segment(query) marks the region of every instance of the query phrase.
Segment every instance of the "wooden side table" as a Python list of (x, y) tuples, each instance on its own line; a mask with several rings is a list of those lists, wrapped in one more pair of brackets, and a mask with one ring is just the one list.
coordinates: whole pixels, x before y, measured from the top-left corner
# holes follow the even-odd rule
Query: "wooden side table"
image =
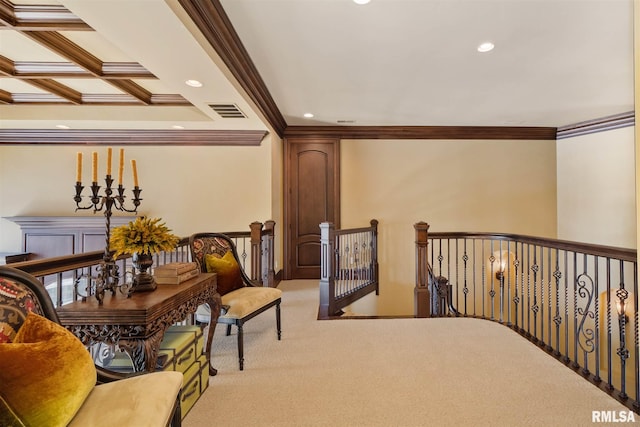
[[(200, 305), (207, 303), (211, 306), (211, 325), (215, 325), (220, 312), (221, 298), (217, 291), (216, 275), (211, 273), (202, 273), (196, 277), (179, 285), (159, 285), (155, 291), (134, 293), (129, 298), (121, 294), (106, 294), (101, 306), (95, 297), (88, 297), (86, 301), (76, 301), (57, 308), (60, 322), (87, 346), (97, 343), (116, 344), (131, 356), (135, 371), (155, 371), (159, 346), (168, 327), (194, 313)], [(211, 347), (215, 327), (209, 327), (205, 352), (210, 362), (210, 375), (216, 375), (217, 370), (211, 366)]]

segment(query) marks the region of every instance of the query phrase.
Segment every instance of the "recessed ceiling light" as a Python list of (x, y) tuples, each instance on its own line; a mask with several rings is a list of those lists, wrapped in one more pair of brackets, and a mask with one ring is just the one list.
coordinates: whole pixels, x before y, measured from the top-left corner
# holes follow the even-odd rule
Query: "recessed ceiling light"
[(353, 0), (356, 4), (363, 5), (364, 5), (370, 2), (370, 0)]
[(202, 87), (203, 85), (200, 81), (191, 79), (190, 80), (186, 80), (185, 83), (186, 84), (189, 86), (194, 87)]
[(70, 127), (66, 125), (59, 124), (55, 126), (56, 128), (61, 129), (70, 129)]
[(302, 115), (306, 118), (311, 118), (315, 116), (311, 113), (305, 113)]
[(489, 42), (484, 42), (478, 46), (477, 51), (483, 53), (488, 52), (494, 49), (495, 45), (493, 43)]
[(173, 125), (172, 128), (175, 129), (179, 129), (177, 130), (184, 129), (184, 126), (178, 125)]

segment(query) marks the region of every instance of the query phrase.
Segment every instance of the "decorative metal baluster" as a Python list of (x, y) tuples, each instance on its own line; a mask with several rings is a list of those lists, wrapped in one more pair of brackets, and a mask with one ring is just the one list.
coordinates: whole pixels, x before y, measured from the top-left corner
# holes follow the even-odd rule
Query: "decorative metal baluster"
[[(531, 286), (530, 279), (531, 275), (527, 273), (527, 320), (526, 337), (531, 339)], [(531, 255), (530, 251), (531, 249), (531, 245), (527, 243), (527, 271), (531, 271)]]
[(563, 359), (562, 358), (563, 362), (568, 364), (570, 360), (569, 355), (570, 351), (569, 342), (569, 300), (568, 289), (569, 285), (568, 278), (569, 275), (568, 270), (568, 253), (566, 250), (564, 253), (564, 262), (566, 274), (564, 280), (564, 309), (565, 329), (565, 355)]
[(560, 356), (560, 327), (562, 322), (562, 318), (560, 314), (560, 280), (562, 276), (560, 269), (559, 263), (559, 259), (560, 255), (558, 249), (555, 249), (555, 270), (553, 274), (555, 281), (555, 314), (553, 318), (553, 322), (555, 323), (556, 339), (555, 349), (553, 353), (556, 356)]
[(628, 398), (626, 391), (626, 361), (629, 357), (629, 351), (626, 347), (626, 324), (628, 320), (626, 313), (626, 301), (628, 297), (628, 292), (625, 288), (624, 279), (624, 265), (622, 261), (619, 261), (620, 269), (620, 287), (616, 292), (616, 296), (618, 300), (617, 304), (618, 312), (619, 330), (620, 346), (617, 350), (617, 354), (620, 358), (621, 372), (621, 386), (619, 395), (620, 399), (625, 400)]
[(533, 340), (536, 344), (538, 342), (537, 327), (537, 317), (539, 309), (537, 297), (537, 274), (539, 270), (539, 267), (537, 263), (537, 246), (534, 246), (534, 254), (533, 265), (531, 266), (531, 270), (533, 273), (533, 304), (531, 310), (533, 313)]
[(514, 274), (514, 295), (513, 299), (514, 307), (514, 316), (515, 322), (514, 329), (518, 330), (520, 328), (518, 320), (518, 317), (520, 298), (518, 294), (518, 271), (520, 266), (521, 260), (521, 254), (519, 257), (518, 245), (516, 241), (515, 245)]
[(511, 270), (512, 266), (511, 259), (511, 242), (507, 240), (507, 255), (508, 259), (507, 268), (507, 295), (506, 299), (507, 309), (507, 326), (511, 327), (512, 326), (511, 295), (511, 276), (512, 278)]
[(496, 260), (494, 253), (494, 242), (492, 239), (490, 242), (490, 254), (489, 258), (490, 266), (490, 287), (489, 291), (490, 303), (490, 319), (494, 321), (494, 301), (495, 293), (493, 276), (494, 278), (494, 267)]
[(540, 331), (540, 336), (538, 344), (542, 347), (546, 346), (545, 345), (545, 340), (544, 336), (545, 330), (544, 326), (545, 316), (544, 310), (545, 304), (545, 261), (544, 252), (545, 248), (541, 245), (538, 250), (540, 251), (540, 264), (539, 268), (540, 278), (540, 296), (539, 309)]
[(469, 291), (468, 287), (467, 278), (467, 269), (468, 265), (467, 264), (468, 260), (467, 247), (467, 239), (464, 239), (464, 245), (463, 265), (464, 270), (463, 275), (463, 279), (464, 283), (463, 287), (464, 309), (464, 316), (466, 317), (468, 313), (467, 308), (467, 299)]
[(552, 258), (552, 251), (549, 247), (547, 250), (547, 284), (548, 288), (547, 297), (547, 342), (546, 349), (551, 351), (552, 347), (552, 327), (553, 329), (552, 316), (553, 307), (552, 298)]
[(634, 366), (635, 382), (634, 386), (635, 390), (635, 399), (632, 405), (635, 412), (640, 412), (640, 380), (639, 382), (640, 374), (640, 344), (639, 327), (638, 323), (639, 319), (638, 310), (638, 285), (637, 264), (633, 262), (633, 275), (634, 321), (633, 328), (634, 326), (634, 345), (635, 355), (634, 359), (635, 361)]
[[(582, 350), (583, 360), (582, 374), (586, 376), (590, 373), (588, 358), (588, 354), (594, 351), (595, 347), (594, 343), (595, 335), (594, 329), (589, 327), (587, 323), (588, 319), (594, 319), (595, 315), (591, 308), (596, 292), (594, 279), (588, 273), (588, 262), (587, 255), (583, 254), (583, 272), (576, 277), (576, 294), (575, 298), (576, 304), (576, 314), (581, 316), (576, 331), (576, 341)], [(584, 302), (584, 307), (578, 306), (578, 295)], [(576, 364), (578, 352), (576, 347)]]
[(481, 277), (482, 283), (481, 282), (482, 286), (481, 292), (482, 298), (482, 317), (485, 318), (485, 300), (486, 278), (486, 264), (484, 260), (486, 259), (485, 254), (485, 240), (483, 239), (481, 240), (482, 246), (482, 279)]
[(613, 382), (612, 355), (612, 331), (611, 308), (611, 259), (607, 257), (606, 262), (606, 319), (607, 341), (607, 381), (606, 390), (610, 392), (614, 390)]
[(598, 256), (594, 256), (594, 303), (593, 307), (594, 319), (594, 330), (595, 328), (594, 339), (595, 365), (594, 369), (595, 371), (593, 380), (597, 383), (601, 382), (600, 373), (600, 366), (599, 361), (601, 360), (600, 347), (600, 336), (599, 313), (599, 261)]

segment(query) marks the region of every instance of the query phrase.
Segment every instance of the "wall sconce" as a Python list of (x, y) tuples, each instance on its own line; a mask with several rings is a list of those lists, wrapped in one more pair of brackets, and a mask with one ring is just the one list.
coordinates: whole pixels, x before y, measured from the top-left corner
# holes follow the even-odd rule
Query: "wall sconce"
[(501, 261), (498, 269), (495, 274), (496, 279), (499, 281), (501, 288), (504, 284), (504, 274), (506, 266), (506, 261), (504, 260), (502, 261)]
[(616, 308), (619, 316), (619, 320), (622, 321), (623, 318), (625, 323), (629, 322), (629, 318), (626, 312), (627, 305), (626, 300), (628, 297), (628, 292), (625, 288), (621, 288), (616, 291)]

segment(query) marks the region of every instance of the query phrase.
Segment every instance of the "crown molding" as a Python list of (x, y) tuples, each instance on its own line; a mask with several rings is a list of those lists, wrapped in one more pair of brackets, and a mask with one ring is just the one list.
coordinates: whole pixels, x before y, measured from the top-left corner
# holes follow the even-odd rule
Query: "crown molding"
[(556, 128), (550, 127), (520, 127), (478, 126), (288, 126), (285, 131), (285, 137), (328, 137), (344, 139), (420, 139), (477, 140), (481, 139), (490, 140), (556, 140)]
[(81, 130), (0, 129), (0, 145), (126, 145), (173, 146), (259, 146), (263, 138), (267, 135), (267, 131), (254, 130), (99, 130), (95, 129)]
[(219, 0), (179, 0), (180, 4), (229, 69), (231, 73), (255, 104), (278, 135), (282, 138), (287, 124), (255, 66), (234, 29)]
[(558, 128), (557, 140), (578, 136), (594, 133), (608, 131), (616, 129), (635, 125), (635, 112), (633, 111), (623, 113), (581, 122), (564, 126)]

